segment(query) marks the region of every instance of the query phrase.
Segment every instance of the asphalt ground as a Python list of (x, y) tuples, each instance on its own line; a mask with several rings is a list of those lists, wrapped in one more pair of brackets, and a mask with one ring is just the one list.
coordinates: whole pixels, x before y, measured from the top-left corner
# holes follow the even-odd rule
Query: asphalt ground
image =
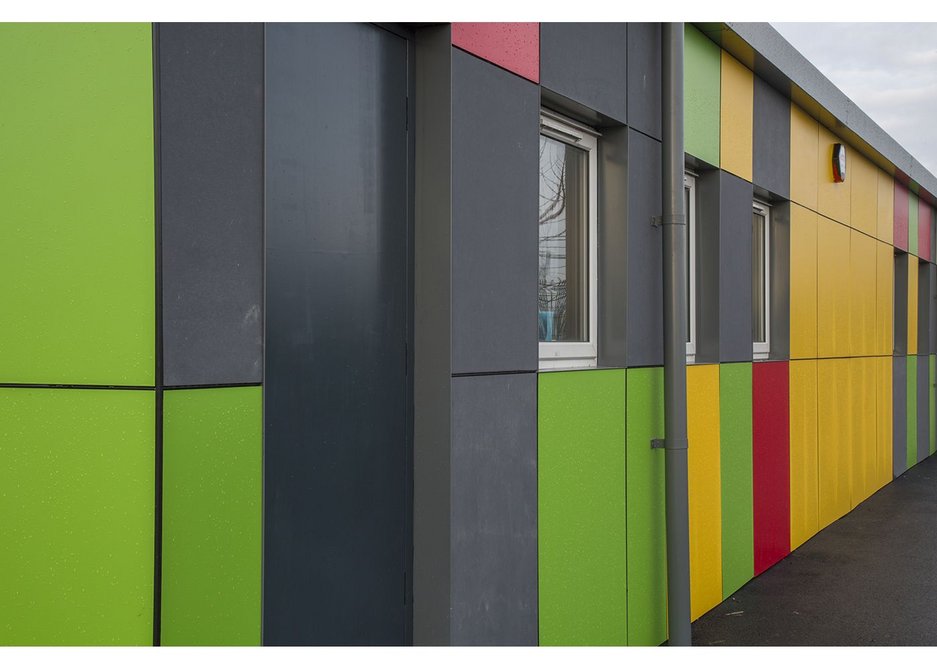
[(780, 562), (753, 580), (692, 625), (693, 645), (742, 646), (808, 646), (937, 645), (937, 456), (930, 456), (869, 498), (847, 515), (826, 528)]

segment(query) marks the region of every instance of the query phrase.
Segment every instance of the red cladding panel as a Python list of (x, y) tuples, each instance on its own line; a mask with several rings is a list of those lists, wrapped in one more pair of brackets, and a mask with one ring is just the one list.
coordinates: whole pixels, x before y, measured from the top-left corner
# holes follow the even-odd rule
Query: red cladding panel
[(894, 246), (904, 251), (908, 251), (909, 202), (909, 194), (908, 189), (899, 182), (895, 181), (894, 210)]
[(931, 231), (932, 209), (930, 205), (919, 198), (919, 215), (918, 219), (919, 223), (919, 233), (918, 254), (920, 258), (929, 261), (935, 259), (930, 257), (931, 239)]
[(453, 45), (525, 78), (535, 83), (539, 83), (539, 45), (540, 23), (453, 23), (451, 29), (452, 41)]
[(753, 384), (753, 511), (754, 571), (757, 576), (790, 553), (790, 486), (789, 445), (789, 382), (788, 361), (754, 363), (752, 372)]

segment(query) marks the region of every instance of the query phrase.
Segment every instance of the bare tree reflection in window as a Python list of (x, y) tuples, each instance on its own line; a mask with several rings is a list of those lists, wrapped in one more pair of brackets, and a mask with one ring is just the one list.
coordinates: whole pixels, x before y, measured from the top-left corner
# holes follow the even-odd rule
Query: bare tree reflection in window
[(588, 204), (588, 156), (585, 151), (542, 135), (540, 141), (539, 262), (539, 341), (588, 341), (588, 244), (587, 236)]

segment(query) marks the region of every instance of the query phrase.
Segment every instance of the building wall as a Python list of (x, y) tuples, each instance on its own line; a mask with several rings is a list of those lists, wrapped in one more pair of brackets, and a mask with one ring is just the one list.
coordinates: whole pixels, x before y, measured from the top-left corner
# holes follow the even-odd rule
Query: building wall
[[(287, 39), (268, 41), (261, 25), (0, 25), (0, 145), (0, 248), (12, 249), (0, 266), (7, 326), (0, 329), (0, 506), (4, 541), (19, 548), (0, 552), (0, 644), (231, 644), (376, 641), (428, 644), (657, 645), (667, 640), (663, 453), (649, 447), (663, 432), (661, 231), (649, 223), (661, 208), (660, 28), (658, 24), (491, 24), (436, 25), (396, 31), (414, 85), (394, 117), (406, 124), (412, 160), (413, 238), (407, 240), (413, 304), (397, 305), (413, 336), (399, 353), (413, 391), (386, 392), (323, 441), (315, 425), (363, 403), (349, 397), (369, 384), (341, 366), (374, 337), (337, 344), (333, 358), (312, 364), (326, 317), (309, 296), (325, 282), (304, 262), (323, 242), (293, 221), (316, 219), (315, 208), (289, 178), (312, 153), (294, 157), (290, 131), (316, 147), (318, 131), (275, 78), (293, 76)], [(839, 138), (694, 25), (685, 29), (686, 152), (698, 186), (700, 324), (696, 362), (688, 368), (691, 607), (696, 619), (935, 450), (937, 320), (936, 211), (911, 187), (849, 147), (847, 180), (833, 183), (830, 152)], [(541, 105), (599, 129), (599, 367), (570, 371), (539, 371), (535, 319), (538, 122)], [(374, 417), (393, 404), (413, 443), (389, 480), (412, 504), (412, 527), (394, 524), (405, 572), (388, 572), (328, 553), (329, 546), (359, 544), (344, 528), (364, 526), (348, 462), (351, 443), (380, 441)], [(751, 345), (751, 200), (772, 204), (771, 352), (755, 361)], [(387, 256), (376, 252), (348, 275), (363, 285)], [(309, 108), (333, 112), (318, 83), (303, 88)], [(341, 621), (380, 607), (392, 611), (367, 618), (372, 634)], [(365, 197), (350, 205), (373, 211)]]

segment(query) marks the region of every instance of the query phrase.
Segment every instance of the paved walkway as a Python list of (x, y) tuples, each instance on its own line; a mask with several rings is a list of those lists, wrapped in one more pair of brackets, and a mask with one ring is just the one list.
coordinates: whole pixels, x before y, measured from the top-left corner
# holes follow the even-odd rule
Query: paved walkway
[(937, 456), (931, 456), (817, 535), (693, 624), (693, 645), (937, 645)]

